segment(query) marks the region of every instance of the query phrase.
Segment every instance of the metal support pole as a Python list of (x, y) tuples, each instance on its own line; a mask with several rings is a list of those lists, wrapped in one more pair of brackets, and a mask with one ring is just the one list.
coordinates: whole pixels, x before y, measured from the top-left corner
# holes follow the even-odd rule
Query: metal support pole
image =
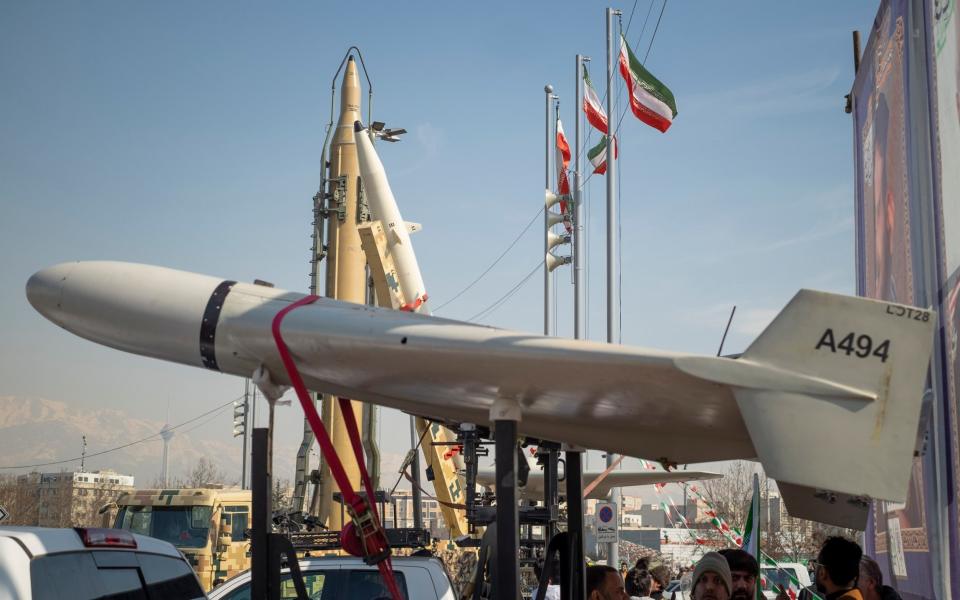
[(607, 110), (610, 134), (607, 138), (606, 204), (607, 210), (607, 220), (606, 224), (607, 242), (606, 247), (607, 313), (606, 330), (608, 343), (619, 343), (619, 285), (618, 276), (619, 270), (617, 250), (618, 242), (618, 219), (615, 187), (617, 166), (614, 158), (613, 137), (613, 91), (612, 87), (613, 75), (613, 16), (620, 11), (607, 8)]
[(423, 528), (422, 503), (420, 484), (420, 467), (419, 452), (416, 447), (417, 442), (415, 417), (410, 415), (410, 427), (411, 447), (415, 451), (411, 462), (412, 478), (413, 480), (411, 484), (413, 509), (413, 514), (414, 528)]
[(575, 143), (575, 163), (573, 175), (573, 195), (574, 211), (573, 236), (574, 304), (574, 339), (583, 339), (585, 335), (585, 291), (584, 280), (585, 271), (584, 256), (584, 212), (581, 195), (581, 126), (584, 89), (583, 89), (582, 66), (587, 59), (581, 55), (576, 55)]
[(251, 483), (252, 490), (251, 555), (251, 585), (252, 597), (261, 600), (267, 598), (270, 587), (269, 558), (269, 538), (271, 518), (271, 469), (268, 459), (268, 443), (269, 431), (265, 428), (255, 428), (252, 435)]
[[(549, 219), (549, 207), (544, 206), (544, 255), (544, 335), (550, 335), (552, 327), (551, 311), (552, 305), (552, 274), (546, 262), (546, 257), (550, 250), (549, 241), (550, 224)], [(553, 87), (549, 84), (544, 87), (545, 97), (545, 189), (549, 190), (551, 186), (551, 148), (552, 144), (551, 125), (551, 103), (553, 99)]]
[(497, 552), (495, 566), (495, 596), (497, 600), (515, 600), (520, 597), (519, 563), (519, 527), (517, 485), (517, 421), (508, 419), (494, 420), (495, 449), (497, 546)]
[(546, 459), (544, 463), (544, 500), (545, 506), (550, 512), (550, 517), (546, 528), (545, 537), (545, 544), (549, 544), (550, 539), (557, 533), (557, 527), (556, 523), (558, 516), (556, 512), (558, 503), (558, 452), (551, 448), (547, 453)]
[[(614, 157), (613, 102), (614, 53), (613, 28), (613, 16), (621, 14), (617, 9), (606, 8), (607, 24), (607, 79), (606, 83), (608, 126), (607, 149), (607, 171), (606, 175), (607, 207), (607, 245), (606, 249), (607, 267), (607, 342), (611, 344), (620, 344), (619, 309), (619, 293), (618, 234), (619, 221), (615, 187), (616, 181), (616, 161)], [(610, 543), (607, 554), (608, 560), (607, 564), (616, 568), (618, 563), (619, 522), (617, 528), (617, 541)], [(621, 513), (619, 488), (613, 488), (608, 499), (615, 504), (618, 521)], [(616, 459), (615, 455), (607, 453), (607, 466), (612, 465)]]
[(565, 454), (565, 474), (568, 520), (568, 533), (570, 537), (571, 549), (571, 561), (573, 569), (573, 588), (568, 595), (563, 595), (562, 589), (562, 600), (582, 600), (586, 599), (585, 584), (585, 568), (583, 544), (583, 534), (584, 528), (582, 491), (583, 485), (582, 474), (581, 451), (567, 450)]
[[(248, 446), (248, 438), (250, 435), (249, 421), (250, 423), (250, 396), (249, 392), (250, 380), (245, 378), (244, 407), (243, 432), (242, 455), (241, 489), (248, 489), (247, 484)], [(164, 476), (166, 479), (166, 472)]]

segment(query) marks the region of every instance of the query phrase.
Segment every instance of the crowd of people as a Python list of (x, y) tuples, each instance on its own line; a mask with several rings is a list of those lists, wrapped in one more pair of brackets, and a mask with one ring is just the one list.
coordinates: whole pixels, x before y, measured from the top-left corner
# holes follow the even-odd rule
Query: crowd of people
[[(799, 600), (813, 599), (814, 593), (823, 600), (901, 600), (894, 588), (884, 585), (879, 566), (872, 558), (865, 556), (857, 542), (838, 536), (827, 539), (820, 548), (816, 561), (812, 562), (814, 590), (800, 590)], [(694, 565), (691, 582), (690, 600), (754, 600), (761, 574), (756, 558), (741, 549), (725, 549), (717, 552), (708, 552)], [(663, 594), (670, 577), (669, 569), (654, 557), (645, 557), (638, 560), (635, 566), (624, 573), (610, 566), (600, 565), (588, 566), (586, 573), (587, 600), (672, 600)], [(786, 589), (779, 587), (777, 600), (791, 600)]]

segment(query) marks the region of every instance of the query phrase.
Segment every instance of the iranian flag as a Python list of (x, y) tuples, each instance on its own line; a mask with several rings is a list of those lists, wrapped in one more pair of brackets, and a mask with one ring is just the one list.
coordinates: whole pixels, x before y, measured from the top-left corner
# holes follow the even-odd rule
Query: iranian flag
[[(558, 194), (563, 195), (570, 194), (570, 185), (568, 177), (567, 170), (571, 157), (571, 153), (569, 144), (564, 133), (561, 121), (557, 118), (556, 127), (556, 147), (557, 157), (556, 161), (558, 170), (557, 181)], [(562, 214), (569, 214), (568, 209), (569, 209), (567, 201), (560, 201), (560, 209)], [(572, 227), (569, 221), (565, 221), (564, 226), (568, 233), (572, 231)]]
[[(759, 526), (760, 514), (760, 495), (758, 474), (755, 473), (753, 479), (753, 493), (741, 543), (741, 549), (747, 552), (756, 558), (758, 562), (761, 562), (760, 542), (760, 530)], [(760, 600), (764, 599), (761, 583), (758, 580), (755, 592), (755, 599)]]
[(749, 553), (760, 561), (759, 539), (760, 535), (759, 530), (760, 496), (758, 475), (754, 473), (753, 488), (753, 493), (745, 526), (742, 545), (742, 549)]
[(604, 134), (608, 134), (608, 118), (596, 93), (593, 87), (585, 66), (583, 69), (583, 75), (585, 86), (585, 90), (583, 102), (583, 109), (586, 115), (588, 122)]
[[(594, 168), (593, 173), (602, 175), (606, 173), (607, 167), (607, 136), (604, 136), (599, 143), (588, 151), (587, 156)], [(613, 138), (614, 144), (614, 158), (618, 158), (618, 150), (616, 142), (616, 138)]]
[(619, 62), (620, 70), (629, 91), (631, 108), (634, 114), (638, 119), (662, 132), (666, 132), (677, 114), (676, 104), (672, 92), (649, 72), (643, 66), (630, 49), (623, 35), (621, 35)]
[[(558, 194), (569, 194), (570, 190), (569, 181), (567, 175), (567, 171), (571, 156), (571, 152), (569, 144), (564, 133), (561, 121), (557, 118), (556, 127), (556, 146), (557, 154), (558, 184)], [(561, 209), (565, 211), (562, 204)]]

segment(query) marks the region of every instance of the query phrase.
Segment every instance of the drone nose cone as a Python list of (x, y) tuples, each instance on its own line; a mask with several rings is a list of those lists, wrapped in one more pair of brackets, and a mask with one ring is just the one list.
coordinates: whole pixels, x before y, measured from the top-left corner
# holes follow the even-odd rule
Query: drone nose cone
[(62, 325), (60, 317), (62, 292), (64, 283), (77, 263), (63, 263), (40, 270), (30, 277), (26, 285), (26, 293), (29, 303), (43, 316), (58, 325)]

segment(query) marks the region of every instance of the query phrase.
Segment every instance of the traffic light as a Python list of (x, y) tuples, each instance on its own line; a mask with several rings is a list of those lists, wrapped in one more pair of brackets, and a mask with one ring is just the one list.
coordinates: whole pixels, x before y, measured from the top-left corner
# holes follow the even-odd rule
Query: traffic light
[(245, 435), (246, 431), (246, 421), (247, 407), (246, 400), (234, 400), (233, 417), (233, 437), (237, 437)]

